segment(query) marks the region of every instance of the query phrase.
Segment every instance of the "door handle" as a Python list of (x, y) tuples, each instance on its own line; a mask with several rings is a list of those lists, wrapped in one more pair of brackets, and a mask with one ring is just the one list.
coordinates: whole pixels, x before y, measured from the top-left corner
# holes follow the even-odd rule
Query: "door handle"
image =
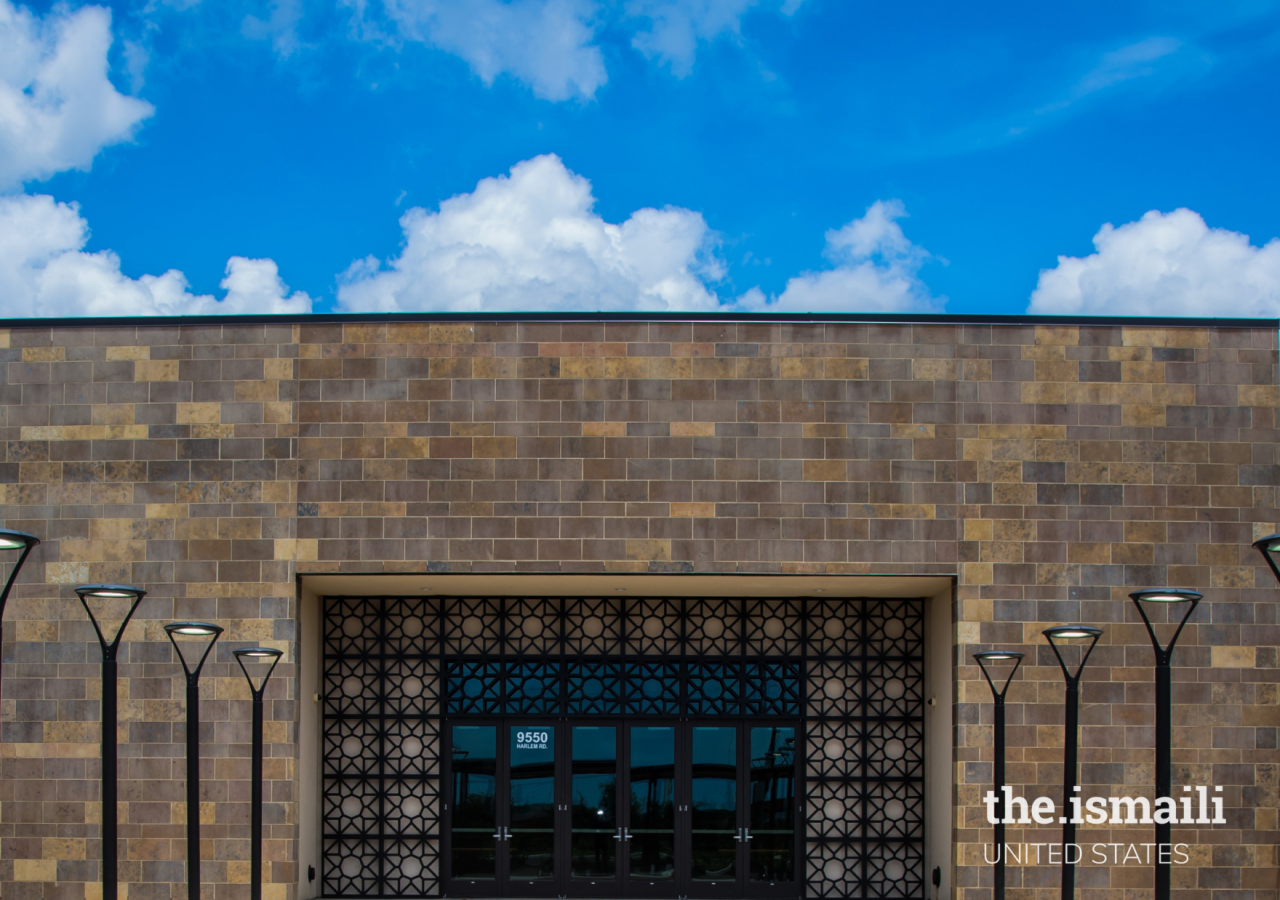
[(753, 839), (749, 832), (749, 828), (743, 828), (744, 840), (749, 841)]
[(499, 830), (497, 834), (493, 835), (494, 838), (501, 841), (508, 840), (510, 836), (509, 831), (505, 826), (497, 826)]
[(742, 833), (744, 829), (738, 828), (735, 834), (735, 841), (742, 841), (743, 839)]
[(624, 840), (623, 833), (623, 828), (619, 827), (614, 837), (615, 841), (620, 841)]
[(629, 841), (632, 837), (629, 832), (629, 827), (623, 827), (622, 830), (623, 835), (622, 840)]

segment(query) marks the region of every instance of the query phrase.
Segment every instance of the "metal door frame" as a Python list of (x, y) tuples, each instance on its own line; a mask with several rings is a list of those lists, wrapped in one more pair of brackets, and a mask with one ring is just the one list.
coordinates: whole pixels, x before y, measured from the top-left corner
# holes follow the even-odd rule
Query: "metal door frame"
[[(567, 726), (602, 715), (615, 722), (705, 719), (742, 723), (777, 715), (796, 721), (798, 752), (796, 779), (798, 800), (805, 804), (797, 818), (796, 892), (851, 897), (886, 877), (877, 859), (901, 859), (907, 868), (910, 896), (923, 896), (924, 777), (895, 764), (854, 776), (839, 764), (813, 767), (809, 752), (823, 741), (863, 728), (924, 756), (924, 718), (918, 682), (924, 675), (922, 598), (726, 598), (404, 597), (384, 596), (326, 596), (323, 600), (323, 641), (322, 874), (326, 887), (335, 868), (360, 857), (379, 883), (357, 894), (345, 886), (331, 896), (402, 896), (386, 883), (412, 840), (419, 842), (426, 873), (435, 865), (438, 890), (458, 894), (450, 874), (452, 842), (445, 824), (452, 815), (443, 807), (452, 788), (450, 724), (509, 721), (514, 667), (544, 668), (559, 681), (560, 697), (520, 721), (552, 719)], [(412, 835), (391, 830), (380, 817), (372, 826), (330, 826), (330, 780), (420, 780), (427, 795), (438, 784), (443, 820)], [(856, 782), (884, 788), (882, 795), (907, 804), (910, 817), (866, 826), (857, 834), (807, 808), (820, 797)], [(870, 678), (878, 668), (902, 666), (914, 707), (848, 709), (819, 695), (822, 678)], [(591, 651), (571, 645), (570, 624), (576, 602), (596, 603), (617, 620), (618, 632)], [(392, 663), (439, 679), (433, 707), (393, 709)], [(739, 627), (730, 650), (708, 650), (697, 604), (728, 601)], [(577, 670), (597, 664), (615, 680), (605, 706), (586, 708), (571, 692)], [(497, 686), (480, 704), (454, 707), (454, 679), (478, 664)], [(440, 732), (415, 774), (386, 763), (420, 720), (424, 743)], [(559, 629), (554, 642), (539, 650), (521, 643), (518, 618), (539, 603), (546, 611), (547, 627)], [(486, 603), (485, 647), (463, 646), (454, 633), (461, 622), (458, 603), (477, 610)], [(378, 682), (379, 711), (364, 712), (342, 699), (343, 678)], [(668, 628), (657, 650), (635, 643), (636, 627), (662, 605)], [(643, 678), (662, 679), (666, 688), (660, 703), (636, 706), (630, 698)], [(375, 734), (364, 757), (350, 762), (335, 749), (347, 735)], [(726, 690), (737, 684), (741, 697), (727, 703), (711, 702), (698, 684), (723, 677)], [(402, 635), (390, 645), (396, 620), (419, 616), (426, 630), (410, 645)], [(909, 628), (901, 643), (888, 647), (904, 631), (872, 633), (877, 624), (896, 618)], [(833, 880), (823, 875), (828, 859), (845, 860), (847, 875)], [(344, 616), (365, 619), (364, 632), (343, 630)], [(760, 638), (761, 622), (785, 621), (784, 629)], [(747, 693), (775, 690), (781, 685), (782, 702)]]

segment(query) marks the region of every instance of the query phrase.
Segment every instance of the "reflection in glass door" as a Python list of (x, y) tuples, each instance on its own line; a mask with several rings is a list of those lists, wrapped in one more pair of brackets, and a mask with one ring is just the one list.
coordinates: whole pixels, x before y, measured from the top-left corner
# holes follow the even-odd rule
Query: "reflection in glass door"
[(628, 896), (672, 896), (675, 873), (675, 852), (676, 730), (674, 726), (655, 727), (629, 726), (629, 823), (624, 829), (624, 842), (628, 844)]
[(795, 729), (791, 727), (753, 726), (749, 729), (748, 837), (750, 881), (777, 885), (795, 883), (796, 825), (797, 802), (796, 791)]
[(618, 770), (618, 728), (614, 726), (574, 726), (572, 730), (569, 790), (570, 832), (569, 891), (571, 895), (594, 897), (618, 896), (618, 847), (622, 841), (617, 808)]
[(557, 804), (555, 787), (556, 733), (553, 725), (514, 724), (507, 727), (509, 738), (509, 823), (506, 840), (509, 854), (509, 881), (523, 889), (554, 886), (556, 878), (555, 841)]
[(451, 830), (452, 844), (450, 858), (452, 878), (464, 883), (494, 883), (497, 878), (497, 754), (496, 725), (454, 726), (452, 730), (451, 753), (452, 789), (453, 804)]
[(796, 726), (719, 720), (663, 724), (620, 722), (555, 724), (509, 719), (500, 722), (450, 725), (446, 894), (467, 897), (550, 897), (721, 900), (780, 900), (798, 897)]
[(737, 885), (739, 866), (739, 848), (744, 839), (738, 811), (738, 727), (732, 725), (717, 727), (692, 727), (690, 738), (691, 754), (689, 809), (690, 813), (691, 881), (700, 884), (694, 889), (730, 897)]

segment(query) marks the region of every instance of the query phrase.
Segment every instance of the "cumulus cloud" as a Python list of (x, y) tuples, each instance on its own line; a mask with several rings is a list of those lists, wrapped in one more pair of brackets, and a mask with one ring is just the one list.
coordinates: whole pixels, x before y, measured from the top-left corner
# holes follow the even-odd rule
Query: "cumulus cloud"
[(112, 42), (110, 11), (91, 5), (72, 12), (60, 5), (42, 19), (7, 0), (0, 0), (0, 189), (12, 188), (27, 180), (47, 178), (57, 172), (73, 168), (87, 169), (101, 147), (130, 139), (137, 125), (154, 112), (151, 104), (119, 93), (108, 79), (107, 54)]
[(223, 299), (191, 293), (182, 272), (171, 270), (159, 276), (145, 275), (135, 280), (121, 273), (119, 257), (107, 250), (87, 254), (88, 225), (74, 204), (57, 203), (48, 195), (0, 197), (0, 317), (41, 317), (309, 313), (313, 302), (304, 292), (289, 294), (272, 260), (234, 257), (227, 263)]
[(905, 206), (898, 200), (874, 202), (863, 216), (827, 233), (824, 254), (833, 264), (832, 268), (803, 274), (789, 280), (783, 292), (772, 299), (755, 289), (740, 297), (736, 305), (743, 309), (786, 312), (940, 312), (946, 298), (935, 298), (919, 277), (919, 270), (931, 255), (906, 237), (896, 220), (906, 216)]
[(713, 237), (701, 214), (682, 208), (639, 209), (621, 224), (610, 224), (593, 211), (595, 201), (588, 180), (569, 171), (558, 157), (546, 154), (514, 165), (509, 175), (483, 179), (473, 192), (446, 199), (435, 213), (416, 207), (400, 218), (405, 244), (401, 255), (384, 263), (372, 258), (355, 263), (343, 276), (338, 296), (341, 308), (352, 311), (444, 310), (471, 311), (530, 310), (714, 310), (719, 303), (704, 281), (723, 277), (722, 265), (713, 253)]
[[(400, 40), (417, 41), (463, 58), (487, 86), (505, 73), (530, 86), (536, 96), (553, 101), (591, 97), (608, 80), (602, 53), (594, 44), (598, 7), (595, 0), (401, 0), (382, 0), (382, 9)], [(356, 9), (366, 34), (377, 33), (367, 28), (365, 0), (348, 0)]]
[[(669, 66), (676, 77), (682, 78), (691, 73), (699, 42), (710, 42), (722, 36), (740, 34), (742, 17), (752, 8), (761, 5), (761, 0), (628, 0), (626, 11), (632, 17), (648, 19), (651, 27), (634, 34), (631, 45), (647, 57)], [(785, 0), (780, 11), (789, 17), (798, 10), (804, 0)]]
[(1056, 268), (1042, 270), (1027, 310), (1034, 314), (1158, 315), (1175, 316), (1275, 316), (1280, 309), (1280, 238), (1259, 247), (1252, 245), (1247, 235), (1208, 226), (1197, 212), (1183, 208), (1166, 214), (1152, 209), (1139, 220), (1116, 227), (1105, 223), (1092, 240), (1097, 252), (1085, 257), (1059, 257)]

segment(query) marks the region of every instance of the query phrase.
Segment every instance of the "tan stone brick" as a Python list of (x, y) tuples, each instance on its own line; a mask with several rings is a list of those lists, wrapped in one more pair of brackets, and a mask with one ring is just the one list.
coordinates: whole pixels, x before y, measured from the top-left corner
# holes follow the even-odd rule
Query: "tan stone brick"
[(513, 437), (482, 437), (475, 440), (473, 446), (473, 455), (477, 458), (515, 458), (517, 454), (517, 439)]
[(808, 481), (843, 481), (846, 476), (846, 463), (842, 460), (803, 460), (803, 480)]
[(1023, 382), (1021, 386), (1021, 402), (1025, 403), (1046, 404), (1061, 404), (1066, 402), (1066, 386), (1062, 382), (1038, 381), (1036, 382)]
[(135, 380), (143, 382), (164, 382), (177, 381), (179, 377), (179, 365), (177, 360), (148, 360), (144, 359), (135, 363)]
[(1215, 668), (1253, 668), (1255, 664), (1255, 648), (1247, 646), (1212, 646), (1211, 651), (1211, 665)]
[(14, 880), (21, 882), (56, 882), (56, 859), (14, 859), (13, 863), (14, 869)]
[(890, 423), (890, 436), (894, 438), (908, 439), (923, 438), (931, 439), (936, 437), (936, 426), (929, 424), (907, 423)]
[(407, 437), (405, 438), (390, 438), (385, 440), (385, 454), (387, 458), (410, 459), (423, 459), (428, 458), (430, 449), (430, 439), (423, 437)]
[(671, 540), (665, 540), (627, 539), (626, 544), (626, 554), (628, 559), (635, 560), (671, 560)]
[(649, 377), (649, 357), (625, 357), (623, 358), (605, 358), (605, 377), (612, 378), (641, 379)]
[(784, 379), (817, 379), (823, 377), (823, 360), (810, 358), (785, 358), (780, 361), (779, 375)]
[(1034, 340), (1036, 345), (1057, 345), (1074, 346), (1079, 344), (1079, 328), (1075, 326), (1047, 326), (1035, 325)]
[[(492, 357), (477, 359), (473, 361), (474, 377), (479, 378), (516, 378), (518, 370), (518, 360), (511, 357)], [(562, 377), (602, 377), (604, 375), (572, 374), (565, 369), (581, 360), (567, 360), (562, 363)], [(433, 377), (446, 377), (433, 371)]]
[(221, 422), (221, 404), (213, 402), (184, 402), (177, 404), (177, 423), (182, 424), (215, 424)]
[(236, 381), (234, 385), (234, 397), (237, 402), (268, 402), (277, 401), (279, 393), (277, 384), (273, 381)]
[(831, 378), (850, 380), (867, 380), (869, 370), (869, 360), (864, 358), (834, 358), (825, 361), (824, 370), (826, 377)]
[(89, 582), (89, 566), (83, 562), (54, 562), (45, 564), (46, 580), (53, 584), (81, 584)]
[(431, 342), (450, 343), (469, 343), (474, 341), (474, 325), (467, 323), (433, 323), (430, 327), (430, 338)]
[(65, 348), (60, 347), (26, 347), (22, 349), (22, 362), (39, 362), (60, 361), (66, 359)]
[(1274, 408), (1280, 403), (1277, 385), (1237, 385), (1238, 403), (1243, 406)]
[(662, 379), (686, 379), (692, 377), (692, 360), (687, 358), (676, 358), (654, 357), (650, 359), (650, 377)]

